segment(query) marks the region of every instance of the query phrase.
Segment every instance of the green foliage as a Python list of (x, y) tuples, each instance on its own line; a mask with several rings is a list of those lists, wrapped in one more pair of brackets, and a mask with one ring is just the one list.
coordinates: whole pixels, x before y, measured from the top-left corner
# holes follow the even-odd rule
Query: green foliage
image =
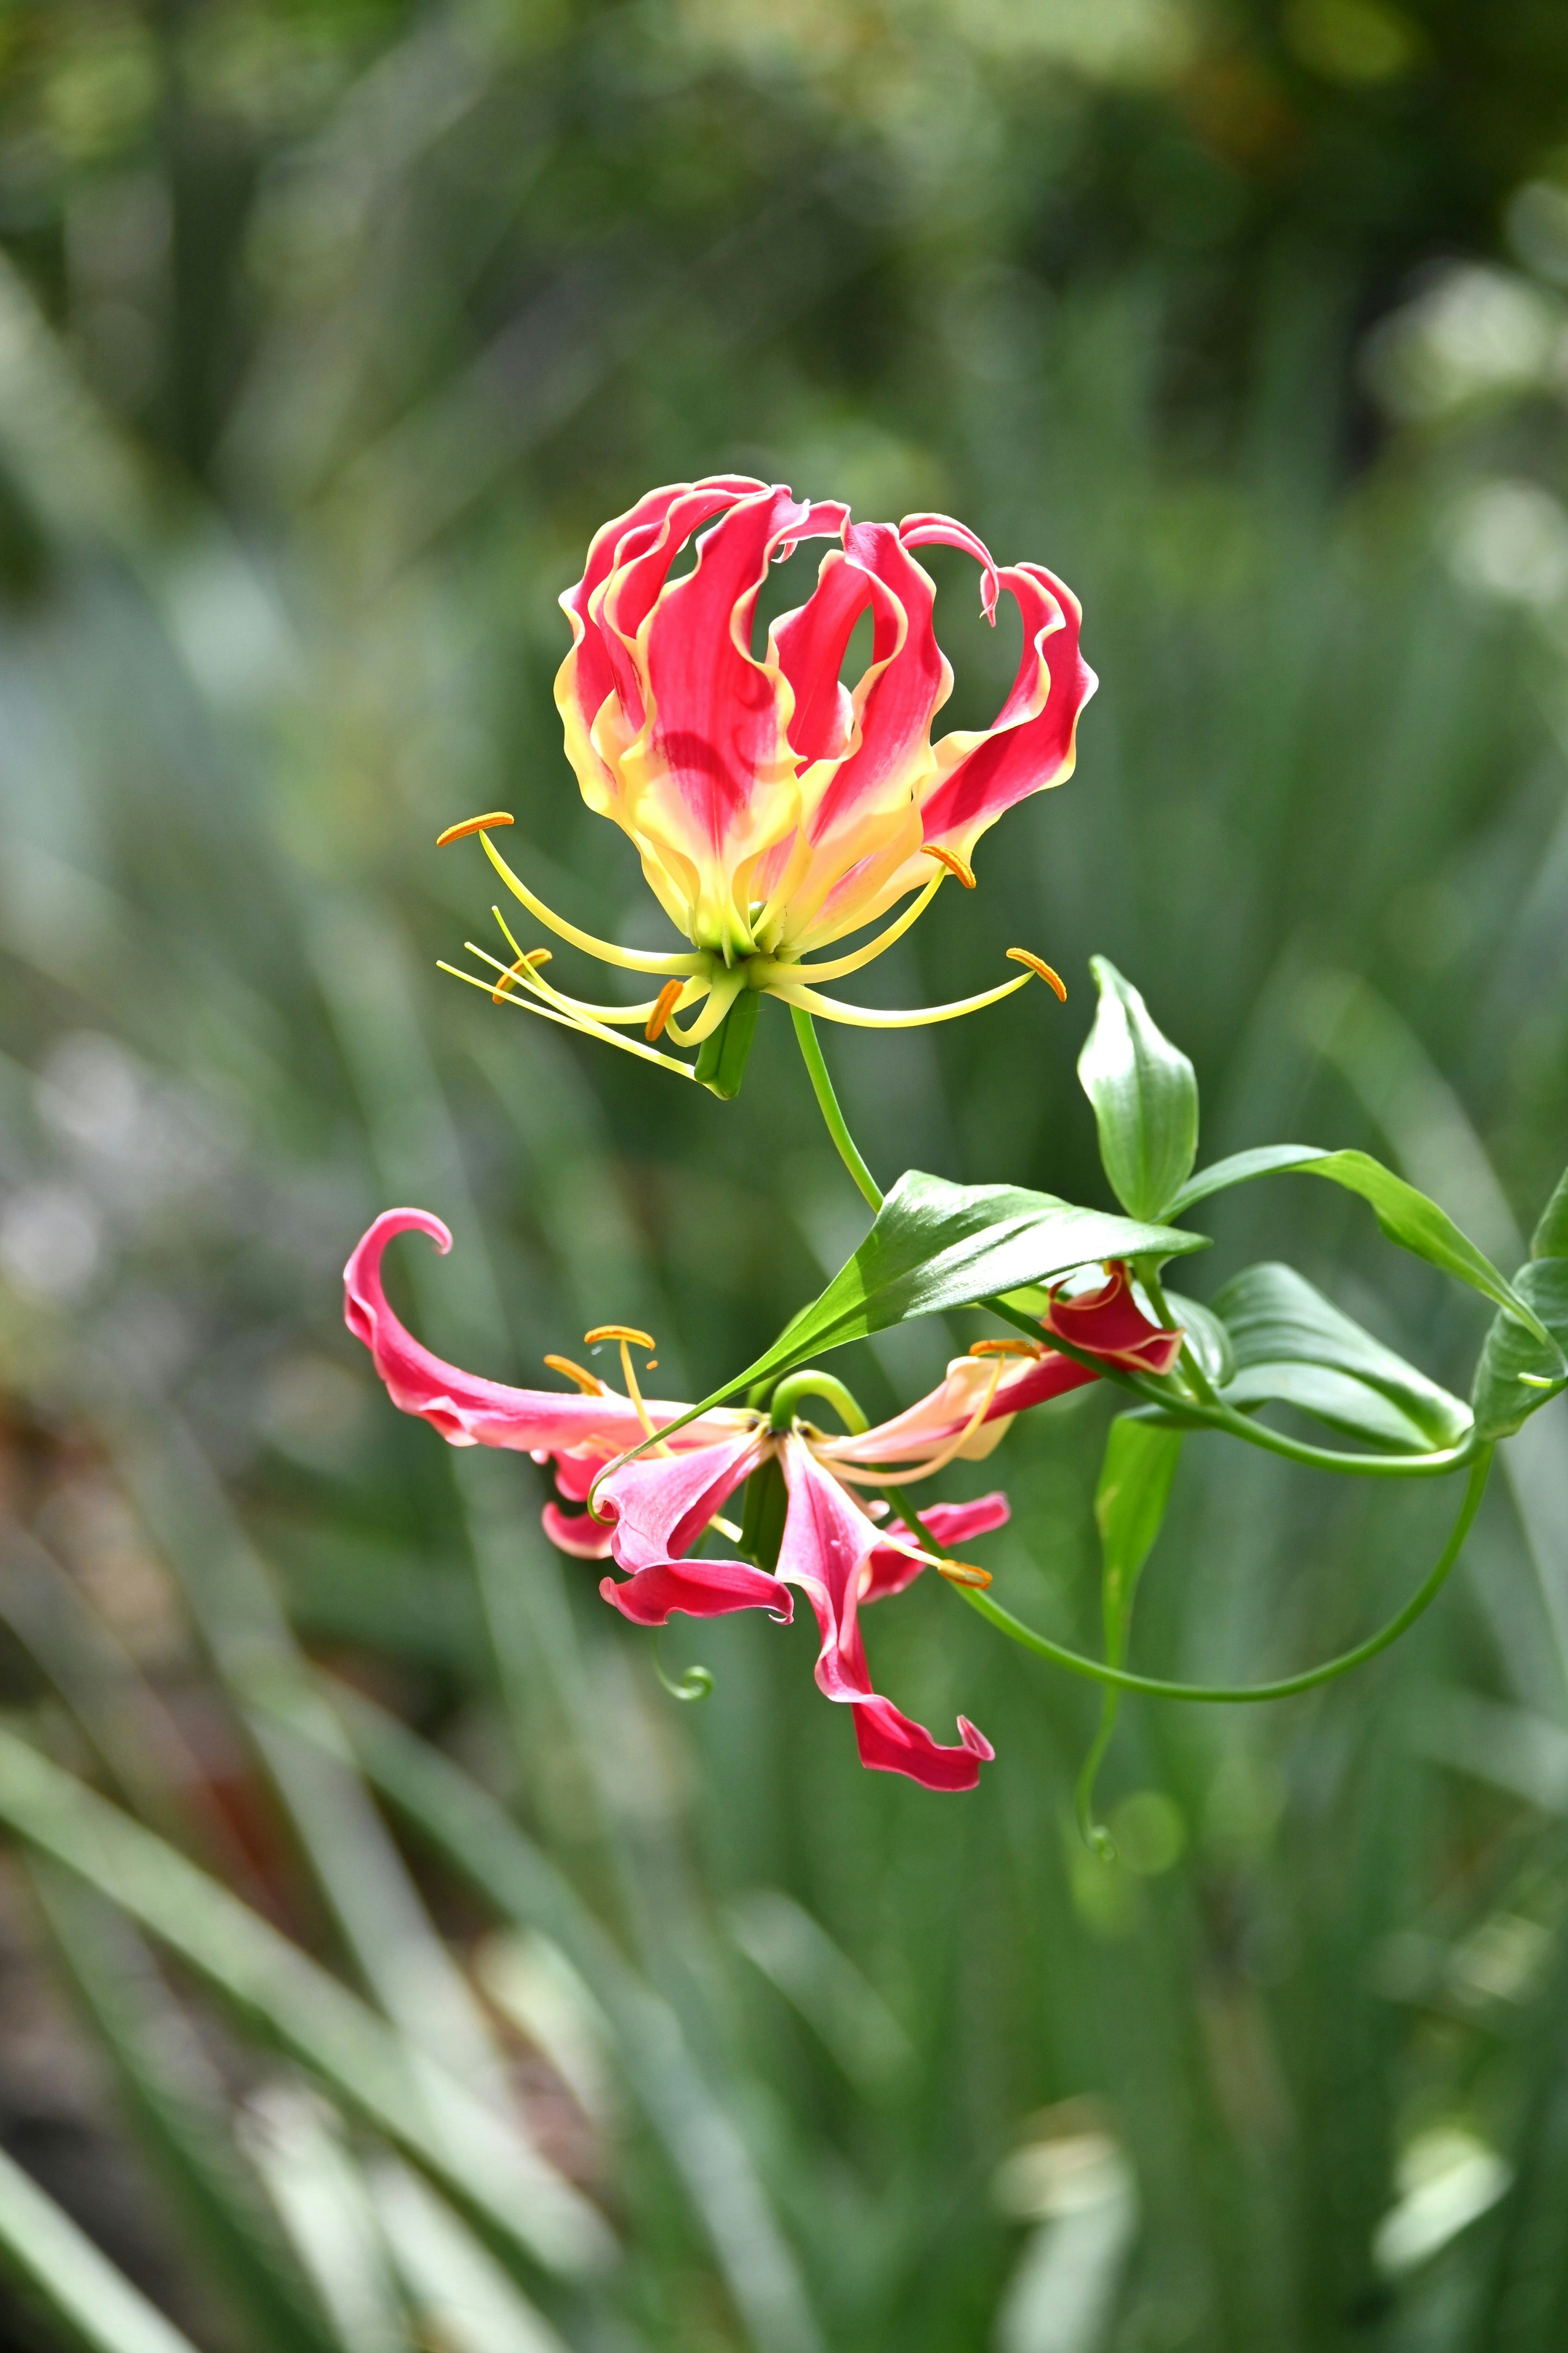
[(1488, 1440), (1510, 1435), (1562, 1390), (1565, 1381), (1561, 1353), (1568, 1345), (1568, 1257), (1536, 1256), (1515, 1276), (1515, 1290), (1527, 1301), (1557, 1345), (1545, 1348), (1509, 1314), (1500, 1314), (1488, 1333), (1476, 1374), (1472, 1399), (1478, 1433)]
[[(1111, 1422), (1095, 1494), (1094, 1515), (1101, 1549), (1101, 1612), (1107, 1662), (1120, 1667), (1125, 1659), (1138, 1581), (1161, 1529), (1182, 1448), (1182, 1432), (1143, 1417), (1125, 1415)], [(1113, 1733), (1121, 1694), (1110, 1687), (1103, 1693), (1100, 1728), (1079, 1776), (1077, 1797), (1079, 1828), (1087, 1842), (1108, 1862), (1115, 1858), (1115, 1844), (1109, 1832), (1092, 1818), (1096, 1776)]]
[(1226, 1392), (1227, 1401), (1249, 1409), (1269, 1401), (1284, 1402), (1372, 1446), (1410, 1451), (1449, 1448), (1459, 1443), (1470, 1428), (1471, 1415), (1462, 1403), (1368, 1334), (1290, 1267), (1272, 1261), (1249, 1267), (1231, 1279), (1215, 1296), (1215, 1306), (1231, 1337), (1237, 1371)]
[(1094, 1022), (1078, 1062), (1079, 1078), (1095, 1111), (1102, 1164), (1115, 1195), (1132, 1218), (1152, 1220), (1165, 1216), (1191, 1174), (1198, 1140), (1198, 1090), (1192, 1062), (1169, 1041), (1150, 1017), (1142, 994), (1102, 955), (1089, 961), (1100, 995)]
[(1531, 1255), (1532, 1259), (1568, 1258), (1568, 1171), (1564, 1171), (1543, 1210), (1531, 1238)]

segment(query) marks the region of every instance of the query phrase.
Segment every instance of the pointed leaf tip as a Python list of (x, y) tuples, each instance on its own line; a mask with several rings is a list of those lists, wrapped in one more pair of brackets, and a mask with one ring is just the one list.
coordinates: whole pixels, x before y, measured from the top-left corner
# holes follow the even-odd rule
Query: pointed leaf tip
[(1080, 1081), (1095, 1112), (1103, 1166), (1114, 1193), (1131, 1216), (1142, 1219), (1159, 1219), (1180, 1191), (1194, 1166), (1198, 1138), (1198, 1091), (1193, 1063), (1158, 1029), (1141, 994), (1105, 957), (1091, 957), (1090, 968), (1100, 994), (1095, 1020), (1077, 1065)]

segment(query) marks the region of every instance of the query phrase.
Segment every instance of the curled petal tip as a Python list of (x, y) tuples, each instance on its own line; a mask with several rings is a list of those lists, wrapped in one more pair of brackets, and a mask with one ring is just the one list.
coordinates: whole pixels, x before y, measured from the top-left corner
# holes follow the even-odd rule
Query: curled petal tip
[(1012, 946), (1005, 953), (1007, 959), (1016, 961), (1026, 966), (1043, 979), (1063, 1003), (1067, 1001), (1068, 991), (1065, 984), (1055, 968), (1030, 952)]
[(477, 816), (450, 826), (438, 835), (436, 846), (441, 848), (459, 839), (494, 828), (514, 825), (515, 819), (510, 812), (496, 811)]

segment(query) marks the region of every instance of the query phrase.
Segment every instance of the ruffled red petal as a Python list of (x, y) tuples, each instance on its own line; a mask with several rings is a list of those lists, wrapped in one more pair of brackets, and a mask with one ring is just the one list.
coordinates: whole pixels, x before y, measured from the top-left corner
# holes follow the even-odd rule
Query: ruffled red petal
[(735, 1560), (667, 1560), (650, 1564), (622, 1582), (606, 1576), (599, 1586), (603, 1599), (636, 1625), (661, 1628), (674, 1612), (709, 1618), (758, 1607), (768, 1610), (782, 1623), (792, 1622), (794, 1599), (773, 1576)]

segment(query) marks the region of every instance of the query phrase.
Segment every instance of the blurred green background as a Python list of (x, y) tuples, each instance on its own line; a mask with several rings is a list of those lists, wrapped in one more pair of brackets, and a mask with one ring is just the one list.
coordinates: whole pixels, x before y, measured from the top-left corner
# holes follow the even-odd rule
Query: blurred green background
[[(399, 1244), (394, 1287), (432, 1346), (505, 1379), (613, 1318), (658, 1334), (663, 1394), (699, 1395), (754, 1354), (864, 1229), (775, 1006), (733, 1104), (500, 1010), (433, 969), (489, 924), (489, 869), (437, 829), (497, 806), (537, 887), (585, 927), (651, 946), (665, 934), (626, 843), (581, 806), (550, 697), (588, 535), (652, 483), (739, 468), (881, 517), (937, 506), (1073, 584), (1100, 679), (1071, 785), (1014, 813), (862, 994), (912, 1004), (988, 986), (1020, 940), (1069, 979), (945, 1030), (826, 1039), (854, 1127), (884, 1185), (906, 1166), (1105, 1199), (1074, 1060), (1089, 1018), (1089, 953), (1111, 955), (1199, 1067), (1207, 1156), (1283, 1135), (1379, 1151), (1510, 1265), (1568, 1152), (1568, 12), (1541, 0), (43, 0), (0, 8), (0, 2233), (13, 2267), (0, 2343), (211, 2353), (1148, 2353), (1561, 2348), (1568, 2337), (1568, 1405), (1529, 1424), (1440, 1609), (1361, 1677), (1255, 1715), (1130, 1704), (1101, 1787), (1122, 1860), (1091, 1859), (1069, 1819), (1094, 1695), (1007, 1649), (931, 1578), (870, 1625), (878, 1684), (939, 1730), (972, 1715), (999, 1757), (963, 1800), (859, 1770), (848, 1722), (814, 1692), (809, 1625), (675, 1626), (665, 1656), (713, 1668), (712, 1698), (678, 1706), (637, 1636), (538, 1533), (542, 1479), (526, 1459), (457, 1454), (391, 1409), (339, 1320), (342, 1258), (378, 1208), (412, 1200), (448, 1219), (454, 1256)], [(1366, 1631), (1418, 1580), (1452, 1495), (1364, 1493), (1195, 1440), (1145, 1584), (1134, 1654), (1150, 1671), (1246, 1679), (1289, 1672)], [(1275, 1251), (1461, 1391), (1486, 1310), (1383, 1248), (1356, 1205), (1284, 1184), (1236, 1196), (1194, 1290)], [(1016, 1516), (982, 1555), (1021, 1616), (1082, 1644), (1098, 1619), (1091, 1495), (1108, 1400), (1090, 1390), (1016, 1426), (994, 1462)], [(986, 723), (1017, 655), (977, 619), (973, 567), (935, 551), (940, 628), (959, 675), (946, 724)], [(841, 1362), (874, 1413), (916, 1394), (964, 1340), (959, 1322), (900, 1333)]]

